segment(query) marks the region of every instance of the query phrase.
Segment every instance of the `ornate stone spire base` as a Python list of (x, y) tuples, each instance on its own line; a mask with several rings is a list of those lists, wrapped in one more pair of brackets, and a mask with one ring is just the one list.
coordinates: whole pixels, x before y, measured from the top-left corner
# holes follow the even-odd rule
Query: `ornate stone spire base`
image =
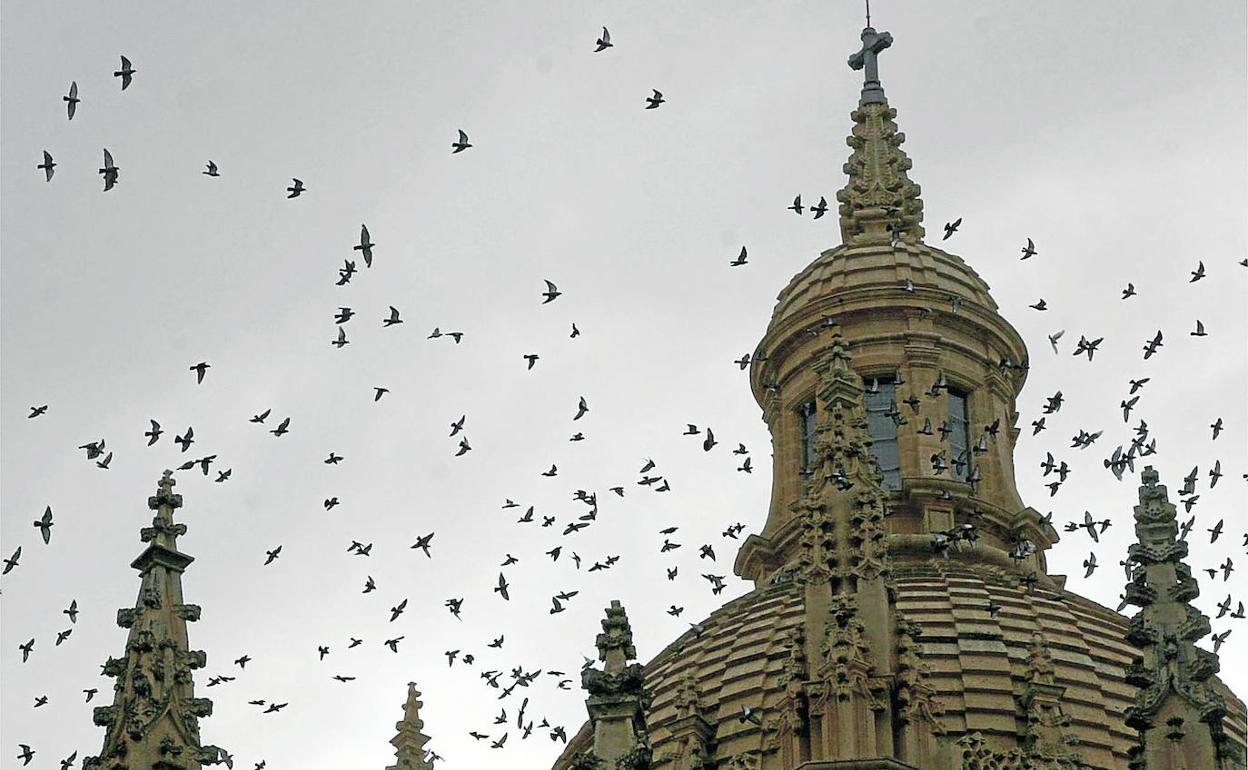
[(602, 623), (603, 632), (596, 639), (600, 660), (606, 664), (602, 670), (586, 666), (582, 671), (582, 685), (589, 693), (586, 704), (593, 730), (593, 750), (578, 755), (573, 759), (572, 767), (578, 770), (649, 770), (651, 759), (650, 745), (646, 733), (644, 712), (649, 705), (649, 698), (643, 687), (643, 673), (641, 664), (626, 662), (636, 658), (630, 625), (625, 611), (618, 600), (613, 600)]

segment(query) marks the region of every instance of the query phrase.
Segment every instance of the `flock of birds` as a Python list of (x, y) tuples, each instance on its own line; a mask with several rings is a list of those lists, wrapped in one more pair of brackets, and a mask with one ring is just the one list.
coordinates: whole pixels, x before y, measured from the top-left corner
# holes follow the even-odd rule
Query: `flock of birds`
[[(557, 690), (571, 690), (576, 679), (564, 671), (516, 666), (482, 670), (479, 674), (483, 686), (499, 690), (499, 699), (507, 699), (519, 688), (528, 688), (545, 676)], [(572, 500), (584, 504), (584, 512), (559, 526), (555, 516), (537, 514), (531, 504), (516, 518), (516, 524), (550, 528), (566, 537), (590, 527), (598, 517), (598, 493), (577, 489)], [(173, 433), (172, 441), (187, 458), (176, 467), (180, 472), (199, 470), (204, 477), (215, 473), (215, 483), (229, 482), (234, 469), (220, 467), (218, 454), (187, 455), (199, 442), (192, 424)], [(553, 741), (567, 742), (566, 727), (529, 714), (529, 697), (524, 697), (515, 712), (514, 728), (522, 741), (541, 730)], [(576, 570), (592, 573), (611, 569), (622, 558), (616, 553), (585, 560), (577, 551), (560, 542), (544, 552), (553, 564), (566, 554)], [(508, 744), (511, 722), (505, 706), (489, 728), (471, 730), (469, 736), (500, 750)], [(671, 482), (649, 458), (640, 467), (635, 485), (657, 494), (671, 491)], [(114, 454), (104, 437), (78, 445), (86, 460), (102, 470), (110, 470)], [(333, 319), (337, 329), (329, 344), (340, 350), (350, 343), (346, 327), (359, 313), (352, 307), (339, 305)], [(291, 416), (278, 417), (266, 409), (250, 416), (248, 423), (266, 426), (276, 423), (268, 432), (278, 438), (291, 432)], [(376, 246), (366, 224), (361, 224), (358, 242), (352, 248), (367, 269), (372, 268)], [(459, 439), (452, 456), (460, 457), (473, 450), (466, 433), (467, 414), (449, 423), (449, 437)], [(104, 148), (101, 174), (105, 193), (117, 187), (121, 173), (110, 149)], [(506, 553), (493, 591), (502, 602), (511, 600), (507, 569), (521, 560)], [(444, 652), (448, 666), (474, 666), (480, 653), (455, 648)], [(565, 589), (550, 596), (549, 615), (562, 613), (581, 590)], [(291, 704), (258, 697), (247, 701), (263, 714), (279, 714)], [(49, 505), (37, 523), (44, 545), (51, 545), (55, 514)], [(169, 430), (151, 418), (143, 435), (149, 448), (158, 445)], [(346, 259), (337, 272), (336, 286), (348, 285), (359, 272), (356, 259)], [(67, 119), (72, 121), (82, 100), (75, 80), (64, 97)], [(122, 91), (130, 87), (138, 71), (125, 55), (117, 72)], [(435, 531), (417, 537), (411, 548), (433, 559)], [(663, 538), (660, 552), (667, 555), (683, 546), (670, 538), (680, 529), (672, 525), (658, 532)], [(702, 575), (716, 596), (727, 587), (727, 575), (708, 570)], [(76, 599), (64, 611), (72, 626), (56, 635), (55, 647), (69, 638), (79, 611)], [(436, 327), (427, 335), (428, 340), (448, 339), (460, 345), (465, 333)], [(203, 385), (213, 364), (203, 360), (189, 365), (196, 385)], [(564, 294), (553, 281), (545, 280), (540, 304), (549, 305)], [(460, 620), (467, 598), (450, 596), (442, 604), (451, 616)], [(38, 168), (51, 183), (58, 163), (46, 149)], [(405, 323), (400, 310), (393, 305), (379, 322), (386, 329)], [(235, 682), (239, 674), (216, 673), (208, 676), (205, 687), (212, 688)], [(304, 180), (294, 176), (286, 190), (288, 199), (298, 198), (310, 190)], [(355, 557), (370, 557), (374, 544), (352, 541), (345, 551)], [(450, 152), (457, 155), (473, 147), (469, 135), (461, 128)], [(752, 464), (745, 445), (738, 443), (733, 454), (742, 457), (737, 471), (752, 473)], [(261, 565), (274, 565), (282, 558), (282, 543), (265, 549)], [(20, 545), (2, 564), (6, 575), (20, 565), (24, 548)], [(395, 623), (408, 608), (408, 597), (389, 607), (388, 623)], [(590, 412), (589, 400), (580, 396), (570, 421), (576, 423)], [(717, 560), (713, 544), (704, 542), (698, 549), (699, 562)], [(654, 110), (667, 101), (661, 92), (654, 88), (643, 109)], [(609, 30), (604, 27), (593, 52), (598, 53), (613, 47)], [(19, 645), (23, 663), (36, 653), (36, 638)], [(721, 535), (736, 540), (745, 529), (744, 523), (730, 524)], [(705, 428), (702, 448), (709, 452), (718, 443), (711, 428)], [(23, 765), (30, 763), (37, 752), (27, 744), (18, 744)], [(406, 635), (396, 634), (381, 643), (395, 654)], [(208, 160), (201, 174), (215, 178), (222, 174), (215, 160)], [(27, 418), (36, 419), (49, 413), (49, 404), (31, 406)], [(622, 499), (631, 484), (625, 482), (607, 488), (609, 493)], [(532, 370), (541, 358), (537, 353), (524, 353), (525, 370)], [(79, 754), (76, 750), (61, 760), (61, 770), (71, 770)], [(253, 658), (245, 653), (232, 661), (240, 673)], [(505, 635), (499, 635), (484, 646), (496, 651), (504, 647)], [(367, 575), (361, 593), (377, 591), (377, 581)], [(317, 659), (324, 660), (331, 652), (331, 645), (317, 644)], [(330, 466), (341, 463), (343, 456), (331, 451), (323, 462)], [(677, 580), (679, 566), (667, 566), (663, 575), (670, 581)], [(323, 500), (327, 512), (341, 503), (335, 495)], [(355, 676), (336, 674), (331, 679), (343, 684), (357, 680)], [(99, 688), (82, 689), (86, 702), (92, 702)], [(346, 650), (364, 645), (362, 638), (349, 637)], [(387, 387), (374, 387), (374, 402), (390, 392)], [(546, 478), (558, 476), (558, 466), (554, 464), (540, 475)], [(524, 507), (508, 498), (501, 507), (504, 511)], [(35, 709), (45, 706), (50, 698), (42, 694), (35, 697)], [(666, 612), (678, 617), (684, 608), (673, 603)], [(702, 435), (704, 430), (690, 424), (686, 435)], [(574, 431), (568, 441), (584, 441), (584, 432)], [(569, 337), (575, 339), (582, 333), (572, 321)], [(224, 752), (220, 759), (232, 767), (234, 757)], [(436, 752), (428, 752), (429, 762), (442, 760)], [(262, 759), (254, 764), (258, 770), (267, 764)], [(743, 247), (738, 265), (746, 263)], [(585, 657), (584, 667), (594, 662)]]
[[(504, 750), (513, 731), (521, 741), (542, 730), (551, 741), (567, 742), (566, 727), (530, 713), (528, 695), (508, 712), (509, 696), (547, 680), (558, 690), (571, 690), (576, 678), (567, 672), (520, 665), (504, 665), (478, 671), (482, 685), (497, 690), (499, 699), (507, 701), (489, 724), (468, 732), (470, 738)], [(536, 514), (535, 507), (506, 499), (500, 508), (517, 512), (516, 525), (550, 529), (565, 539), (595, 524), (599, 515), (598, 492), (576, 489), (572, 501), (584, 505), (582, 512), (561, 523), (553, 516)], [(979, 481), (973, 460), (999, 432), (1001, 423), (993, 421), (957, 455), (944, 450), (929, 459), (934, 474), (954, 473), (974, 484)], [(1143, 419), (1128, 442), (1119, 443), (1102, 462), (1118, 481), (1134, 469), (1134, 461), (1158, 451)], [(171, 439), (185, 459), (177, 469), (214, 476), (215, 483), (229, 482), (233, 468), (221, 468), (217, 453), (188, 454), (198, 442), (193, 425), (188, 425)], [(607, 493), (622, 498), (636, 486), (657, 494), (669, 492), (673, 485), (649, 457), (638, 467), (636, 479), (607, 487)], [(612, 553), (586, 560), (564, 539), (543, 553), (553, 564), (565, 556), (580, 571), (597, 572), (611, 569), (622, 557)], [(1194, 467), (1178, 493), (1186, 515), (1197, 505), (1201, 477), (1207, 474), (1211, 490), (1223, 474), (1218, 460), (1203, 474)], [(933, 552), (948, 556), (948, 549), (975, 542), (975, 526), (963, 525), (932, 535)], [(1063, 526), (1067, 533), (1084, 532), (1095, 545), (1114, 521), (1088, 512)], [(1070, 464), (1049, 452), (1040, 468), (1054, 497), (1071, 474)], [(266, 409), (250, 416), (248, 423), (262, 426), (277, 439), (292, 433), (291, 418)], [(340, 305), (333, 317), (336, 329), (330, 344), (339, 350), (351, 343), (346, 328), (358, 314), (354, 308)], [(108, 471), (114, 454), (103, 437), (80, 445), (86, 460)], [(508, 570), (522, 560), (508, 552), (502, 559), (493, 592), (500, 601), (510, 602), (512, 585)], [(449, 423), (449, 437), (457, 440), (452, 455), (459, 458), (471, 451), (465, 413)], [(376, 246), (366, 225), (361, 224), (358, 242), (352, 248), (367, 270), (373, 267)], [(234, 682), (252, 659), (246, 652), (232, 661), (237, 671), (213, 673), (205, 682), (209, 689)], [(1150, 378), (1131, 379), (1120, 406), (1126, 424)], [(1061, 410), (1065, 398), (1060, 390), (1047, 398), (1040, 417), (1031, 423), (1033, 436), (1047, 429), (1046, 419)], [(120, 169), (109, 150), (104, 148), (100, 172), (106, 192), (118, 185)], [(688, 424), (681, 435), (698, 438), (705, 453), (721, 444), (711, 427)], [(668, 526), (658, 531), (657, 553), (668, 555), (685, 546), (676, 539), (680, 526)], [(448, 667), (475, 665), (481, 653), (463, 646), (444, 651)], [(51, 546), (55, 519), (51, 505), (33, 523), (45, 546)], [(1083, 333), (1072, 352), (1091, 361), (1105, 338)], [(1244, 603), (1229, 594), (1218, 605), (1218, 618), (1244, 619)], [(1104, 435), (1104, 429), (1079, 429), (1069, 448), (1086, 451)], [(801, 216), (807, 209), (816, 220), (827, 214), (828, 202), (822, 195), (816, 205), (804, 206), (799, 194), (787, 208)], [(551, 595), (549, 614), (562, 613), (581, 590), (569, 587)], [(71, 636), (80, 609), (75, 599), (62, 611), (70, 626), (56, 634), (54, 646), (59, 646)], [(699, 572), (715, 596), (725, 589), (728, 577), (712, 567)], [(255, 697), (247, 702), (264, 714), (280, 714), (291, 703)], [(410, 547), (429, 559), (435, 558), (435, 530), (416, 538)], [(138, 71), (124, 55), (115, 74), (123, 91), (130, 87)], [(748, 448), (735, 441), (736, 471), (749, 474), (754, 469)], [(1161, 329), (1143, 342), (1143, 361), (1159, 354), (1165, 336)], [(68, 120), (73, 120), (81, 100), (77, 83), (72, 82), (64, 98)], [(354, 259), (345, 259), (334, 285), (345, 286), (360, 272)], [(1227, 582), (1235, 568), (1229, 556), (1221, 565), (1203, 569), (1211, 578)], [(143, 435), (149, 447), (157, 445), (168, 431), (154, 418)], [(936, 427), (927, 419), (914, 430), (947, 439), (953, 429), (947, 422)], [(468, 598), (452, 595), (442, 605), (451, 616), (461, 620)], [(718, 564), (714, 542), (697, 544), (698, 564)], [(279, 562), (284, 546), (279, 542), (255, 557), (266, 567)], [(352, 540), (345, 550), (354, 557), (369, 558), (375, 543)], [(383, 330), (406, 322), (393, 304), (378, 320)], [(545, 280), (540, 305), (549, 305), (564, 295), (553, 281)], [(450, 152), (457, 155), (474, 147), (466, 131), (459, 130)], [(202, 360), (189, 366), (197, 385), (204, 385), (211, 363)], [(574, 424), (590, 413), (590, 401), (582, 395), (570, 412)], [(465, 333), (434, 328), (426, 339), (449, 339), (460, 345)], [(57, 163), (46, 149), (38, 168), (51, 183)], [(741, 370), (766, 359), (764, 351), (752, 351), (734, 362)], [(395, 623), (409, 609), (406, 596), (389, 608), (387, 623)], [(293, 177), (286, 196), (294, 200), (309, 190), (302, 179)], [(2, 564), (6, 575), (19, 566), (23, 551), (20, 545)], [(1225, 532), (1223, 518), (1202, 529), (1213, 543)], [(720, 536), (736, 541), (747, 527), (738, 521), (727, 526)], [(598, 54), (613, 47), (609, 32), (604, 26), (593, 51)], [(667, 101), (657, 88), (645, 101), (645, 110), (654, 110)], [(383, 640), (382, 645), (395, 654), (406, 637), (401, 632)], [(936, 399), (947, 386), (942, 375), (922, 395)], [(24, 663), (36, 652), (35, 637), (18, 646)], [(1094, 549), (1082, 563), (1089, 578), (1100, 564)], [(21, 742), (18, 758), (29, 765), (37, 751)], [(1020, 258), (1027, 261), (1040, 253), (1028, 237)], [(943, 241), (958, 232), (963, 219), (945, 223)], [(47, 415), (49, 404), (30, 406), (28, 420)], [(1066, 330), (1058, 330), (1047, 337), (1055, 355)], [(1197, 530), (1193, 514), (1180, 527), (1184, 539)], [(680, 565), (664, 565), (664, 578), (674, 582), (680, 573)], [(729, 266), (747, 266), (748, 251), (744, 245)], [(59, 761), (61, 770), (71, 770), (79, 753), (75, 751)], [(907, 423), (895, 402), (888, 413), (899, 427)], [(537, 353), (524, 353), (525, 370), (532, 370), (541, 358)], [(507, 639), (501, 633), (483, 647), (501, 651)], [(1203, 261), (1191, 273), (1192, 284), (1207, 277)], [(378, 591), (377, 581), (367, 575), (360, 593)], [(316, 644), (316, 655), (321, 661), (331, 654), (331, 645)], [(208, 160), (203, 175), (220, 177), (219, 166)], [(1225, 426), (1220, 416), (1210, 426), (1215, 441)], [(1197, 318), (1191, 337), (1206, 337), (1205, 325)], [(331, 451), (322, 463), (336, 466), (345, 458)], [(740, 720), (758, 723), (758, 716), (745, 706)], [(341, 504), (335, 495), (323, 500), (326, 512)], [(379, 402), (390, 390), (376, 385), (372, 399)], [(34, 708), (44, 707), (50, 699), (45, 694), (35, 695)], [(1015, 552), (1019, 559), (1029, 554), (1028, 543), (1020, 542)], [(685, 607), (672, 603), (666, 613), (679, 618)], [(918, 413), (918, 394), (901, 401)], [(1122, 290), (1123, 301), (1137, 295), (1133, 283)], [(331, 679), (346, 685), (357, 678), (339, 673)], [(1214, 637), (1215, 651), (1227, 639), (1230, 629)], [(1001, 361), (1002, 370), (1026, 366), (1025, 362)], [(554, 463), (540, 475), (549, 479), (560, 474)], [(349, 637), (346, 650), (364, 645), (362, 638)], [(1043, 297), (1030, 307), (1041, 313), (1049, 308)], [(97, 688), (82, 689), (87, 702), (93, 701)], [(575, 428), (568, 441), (583, 441), (584, 433)], [(1134, 565), (1125, 560), (1119, 562), (1130, 578)], [(878, 393), (879, 383), (869, 382), (866, 394)], [(578, 338), (581, 332), (573, 322), (569, 337)], [(698, 623), (689, 624), (695, 637), (703, 630)], [(253, 766), (259, 770), (267, 765), (261, 759)], [(443, 759), (430, 751), (430, 762)], [(585, 668), (595, 662), (585, 657)], [(1052, 526), (1051, 512), (1044, 519)]]

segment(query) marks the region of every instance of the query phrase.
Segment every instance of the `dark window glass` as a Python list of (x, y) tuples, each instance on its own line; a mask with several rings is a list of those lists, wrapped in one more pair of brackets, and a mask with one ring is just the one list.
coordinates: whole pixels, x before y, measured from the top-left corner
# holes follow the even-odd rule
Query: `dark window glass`
[(801, 433), (801, 442), (802, 474), (807, 475), (813, 472), (816, 460), (815, 455), (815, 447), (816, 433), (815, 429), (816, 417), (816, 402), (812, 399), (802, 404), (798, 409), (799, 425)]
[(890, 377), (867, 381), (868, 391), (865, 395), (865, 402), (868, 421), (868, 431), (873, 443), (870, 449), (883, 475), (882, 485), (884, 489), (900, 489), (900, 465), (898, 443), (898, 427), (895, 418), (898, 412), (895, 400), (895, 383)]
[(949, 429), (949, 443), (950, 473), (956, 480), (966, 480), (969, 474), (971, 461), (968, 401), (966, 393), (950, 388), (946, 391), (948, 395), (948, 412), (947, 425)]

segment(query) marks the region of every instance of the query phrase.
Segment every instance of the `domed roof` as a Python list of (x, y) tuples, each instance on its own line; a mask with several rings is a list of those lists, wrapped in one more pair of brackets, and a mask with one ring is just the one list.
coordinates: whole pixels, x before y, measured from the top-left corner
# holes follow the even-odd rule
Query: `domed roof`
[[(1029, 683), (1060, 691), (1060, 710), (1069, 721), (1062, 729), (1069, 749), (1089, 767), (1125, 769), (1137, 735), (1126, 727), (1125, 716), (1138, 688), (1126, 680), (1138, 650), (1125, 640), (1130, 621), (1111, 610), (1065, 590), (1036, 588), (1029, 593), (1014, 574), (982, 563), (932, 560), (897, 565), (894, 569), (897, 614), (923, 629), (914, 646), (930, 696), (930, 717), (922, 717), (924, 730), (934, 737), (935, 753), (923, 762), (911, 762), (928, 770), (960, 770), (964, 767), (1021, 767), (1027, 723), (1024, 703)], [(704, 721), (712, 766), (769, 769), (794, 767), (785, 760), (788, 667), (792, 666), (794, 639), (801, 631), (805, 615), (802, 585), (793, 580), (763, 586), (721, 607), (700, 624), (702, 633), (686, 632), (645, 666), (645, 682), (653, 698), (645, 716), (656, 767), (695, 767), (671, 762), (688, 753), (698, 720)], [(1245, 744), (1245, 705), (1214, 679), (1231, 712), (1226, 726), (1232, 742)], [(569, 744), (554, 768), (569, 768), (571, 757), (587, 748), (591, 734), (584, 728)], [(964, 764), (964, 758), (974, 756), (983, 764)], [(751, 719), (742, 719), (743, 707), (750, 709)]]
[(957, 299), (960, 308), (996, 313), (997, 305), (989, 293), (989, 285), (960, 257), (920, 242), (913, 244), (872, 244), (849, 247), (842, 245), (824, 252), (795, 276), (779, 294), (768, 330), (780, 327), (793, 318), (835, 313), (853, 306), (856, 300), (878, 306), (882, 294), (906, 304), (946, 309)]

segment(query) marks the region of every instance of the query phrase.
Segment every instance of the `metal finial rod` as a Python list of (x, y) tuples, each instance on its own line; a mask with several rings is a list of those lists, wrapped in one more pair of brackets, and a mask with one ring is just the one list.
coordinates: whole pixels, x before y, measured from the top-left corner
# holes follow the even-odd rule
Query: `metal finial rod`
[(869, 27), (871, 26), (870, 15), (870, 0), (865, 0), (866, 8), (866, 26)]

